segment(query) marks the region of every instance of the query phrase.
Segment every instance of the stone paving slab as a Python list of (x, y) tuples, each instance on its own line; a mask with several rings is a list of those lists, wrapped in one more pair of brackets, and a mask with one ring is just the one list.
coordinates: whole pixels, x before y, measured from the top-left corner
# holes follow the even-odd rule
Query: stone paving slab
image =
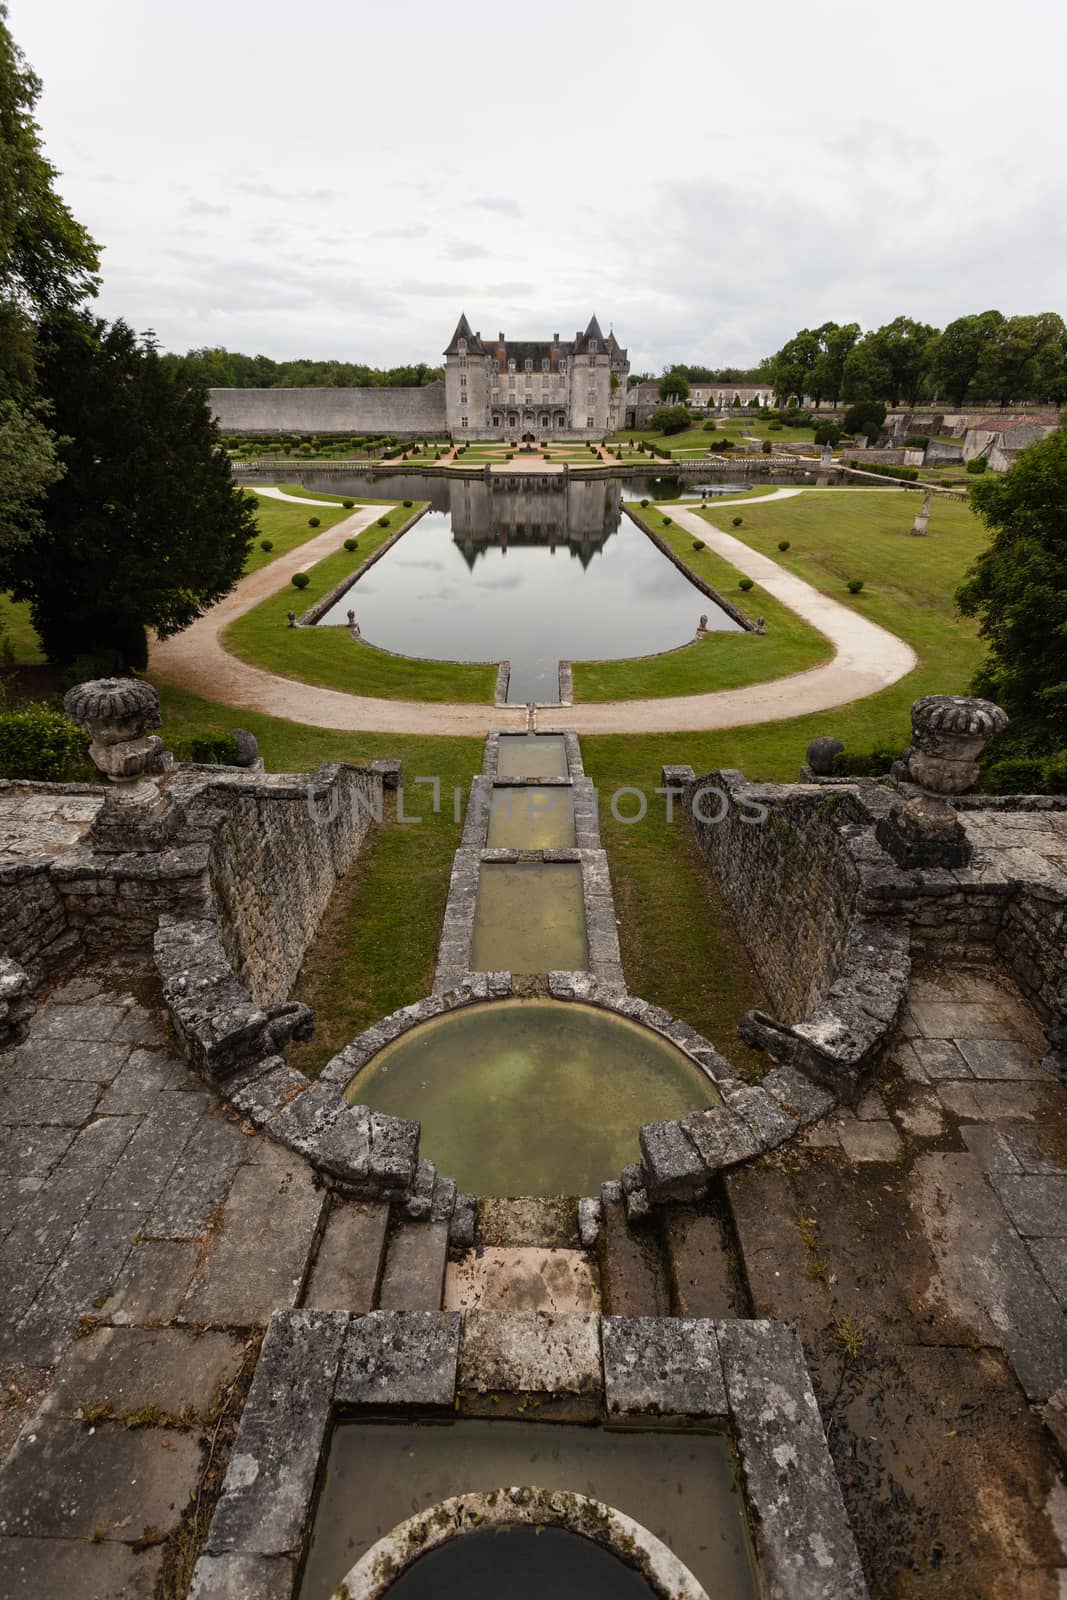
[(291, 1600), (295, 1565), (289, 1558), (230, 1553), (214, 1556), (202, 1555), (195, 1569), (187, 1600)]
[(325, 1191), (315, 1188), (309, 1168), (296, 1157), (279, 1168), (272, 1164), (242, 1166), (235, 1176), (210, 1254), (187, 1296), (180, 1313), (183, 1322), (245, 1326), (266, 1325), (273, 1311), (294, 1307), (303, 1286), (309, 1253), (319, 1227), (326, 1199)]
[(222, 1390), (238, 1373), (245, 1355), (244, 1341), (222, 1332), (194, 1333), (186, 1329), (101, 1327), (72, 1343), (58, 1369), (44, 1410), (73, 1418), (86, 1406), (106, 1404), (116, 1413), (140, 1411), (147, 1406), (171, 1416), (177, 1416), (187, 1409), (208, 1415)]
[(630, 1316), (667, 1316), (670, 1310), (669, 1293), (663, 1262), (654, 1241), (640, 1238), (628, 1224), (624, 1205), (620, 1201), (606, 1200), (603, 1205), (600, 1239), (600, 1256), (603, 1309), (613, 1315)]
[(179, 1157), (143, 1229), (145, 1239), (195, 1239), (206, 1230), (214, 1211), (226, 1198), (243, 1155), (244, 1138), (219, 1116), (206, 1116), (199, 1121)]
[(55, 1261), (81, 1221), (101, 1184), (101, 1173), (93, 1168), (59, 1169), (47, 1179), (36, 1193), (21, 1206), (14, 1226), (0, 1249), (0, 1261)]
[(147, 1218), (165, 1187), (207, 1103), (207, 1095), (170, 1093), (160, 1097), (155, 1115), (145, 1118), (126, 1146), (125, 1150), (100, 1190), (100, 1204), (107, 1208), (139, 1211)]
[(87, 1041), (67, 1039), (39, 1039), (35, 1032), (33, 1038), (18, 1048), (11, 1059), (21, 1075), (50, 1079), (73, 1079), (104, 1084), (109, 1083), (118, 1075), (130, 1056), (131, 1047), (126, 1042), (106, 1041)]
[(1034, 1238), (1067, 1237), (1067, 1174), (1016, 1174), (994, 1171), (989, 1177), (1010, 1219), (1021, 1235)]
[(16, 1537), (4, 1539), (0, 1549), (0, 1600), (78, 1600), (153, 1600), (155, 1582), (161, 1559), (158, 1548), (137, 1553), (128, 1546), (109, 1539), (96, 1543), (82, 1539)]
[(100, 1086), (94, 1082), (41, 1079), (24, 1077), (0, 1085), (0, 1123), (10, 1126), (28, 1124), (38, 1127), (54, 1125), (79, 1128), (93, 1112), (100, 1094)]
[(1031, 1238), (1027, 1242), (1031, 1256), (1061, 1306), (1067, 1309), (1067, 1239), (1057, 1238)]
[(460, 1350), (458, 1384), (465, 1397), (465, 1409), (483, 1414), (503, 1414), (510, 1408), (499, 1404), (504, 1397), (536, 1395), (564, 1402), (568, 1416), (596, 1415), (603, 1391), (598, 1317), (590, 1315), (550, 1315), (538, 1312), (515, 1313), (505, 1318), (492, 1311), (472, 1310), (465, 1315)]
[(1016, 1040), (1027, 1037), (1018, 1019), (1004, 1008), (981, 1002), (934, 1002), (911, 1000), (908, 1008), (921, 1034), (928, 1039), (953, 1040), (975, 1039), (988, 1040)]
[(127, 1007), (100, 1001), (90, 1001), (77, 1005), (47, 1005), (42, 1007), (34, 1019), (34, 1036), (36, 1041), (51, 1040), (103, 1041), (120, 1038)]
[(113, 1114), (149, 1113), (156, 1109), (159, 1094), (185, 1072), (184, 1066), (167, 1052), (141, 1048), (130, 1049), (124, 1045), (128, 1058), (101, 1099), (99, 1109), (102, 1113)]
[(193, 1241), (140, 1241), (132, 1249), (102, 1310), (110, 1322), (120, 1326), (141, 1323), (153, 1317), (167, 1323), (175, 1317), (199, 1262), (199, 1247)]
[(938, 1272), (924, 1294), (928, 1304), (939, 1305), (965, 1324), (981, 1342), (1004, 1347), (1029, 1400), (1044, 1401), (1067, 1379), (1067, 1341), (1063, 1316), (1055, 1299), (971, 1154), (933, 1151), (917, 1158), (911, 1202), (920, 1227), (926, 1217)]
[(713, 1215), (680, 1211), (667, 1219), (664, 1237), (665, 1251), (675, 1310), (679, 1316), (691, 1318), (726, 1318), (742, 1316), (745, 1312), (741, 1294), (733, 1279), (728, 1246), (722, 1223)]
[(370, 1406), (405, 1405), (452, 1410), (456, 1396), (461, 1320), (457, 1313), (439, 1311), (398, 1313), (378, 1311), (351, 1321), (335, 1384), (335, 1399), (339, 1405)]
[(116, 1163), (134, 1134), (138, 1131), (142, 1119), (137, 1116), (98, 1116), (82, 1128), (62, 1159), (61, 1170), (81, 1167), (109, 1169)]
[(960, 1039), (959, 1050), (965, 1059), (973, 1077), (979, 1080), (1043, 1080), (1046, 1076), (1028, 1046), (1020, 1041), (995, 1039)]
[(60, 1416), (42, 1420), (23, 1436), (0, 1474), (0, 1534), (93, 1539), (95, 1535), (131, 1542), (151, 1528), (167, 1534), (177, 1525), (202, 1468), (198, 1442), (188, 1434), (162, 1429), (129, 1429), (104, 1423), (92, 1430)]
[(312, 1271), (304, 1304), (309, 1309), (336, 1310), (363, 1313), (370, 1311), (375, 1303), (389, 1217), (389, 1205), (381, 1203), (346, 1203), (333, 1200), (325, 1230)]
[(74, 1128), (55, 1125), (28, 1124), (0, 1127), (0, 1173), (24, 1176), (47, 1173), (61, 1158), (76, 1136)]
[(553, 1313), (591, 1313), (601, 1309), (598, 1278), (589, 1257), (581, 1250), (531, 1246), (480, 1246), (447, 1265), (444, 1295), (444, 1309), (461, 1311), (476, 1308), (501, 1312), (542, 1311)]
[(644, 1414), (662, 1416), (723, 1417), (728, 1411), (717, 1334), (710, 1320), (625, 1318), (605, 1317), (601, 1323), (605, 1404), (608, 1415), (629, 1416)]

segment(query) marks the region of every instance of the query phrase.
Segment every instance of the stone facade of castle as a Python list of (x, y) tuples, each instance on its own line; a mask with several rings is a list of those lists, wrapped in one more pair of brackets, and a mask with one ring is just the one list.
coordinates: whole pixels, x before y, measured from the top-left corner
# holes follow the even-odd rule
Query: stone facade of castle
[(547, 341), (508, 340), (502, 331), (493, 341), (472, 330), (466, 316), (462, 316), (445, 353), (445, 391), (447, 426), (454, 438), (540, 440), (552, 437), (602, 438), (622, 426), (629, 365), (627, 351), (620, 347), (612, 331), (605, 337), (594, 315), (585, 331), (563, 341), (557, 332)]

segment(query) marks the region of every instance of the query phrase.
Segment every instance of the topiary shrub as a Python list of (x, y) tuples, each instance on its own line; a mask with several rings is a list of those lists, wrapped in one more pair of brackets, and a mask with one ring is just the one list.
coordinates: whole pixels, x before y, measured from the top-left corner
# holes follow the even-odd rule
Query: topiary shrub
[(268, 553), (273, 550), (273, 540), (265, 539), (260, 541), (259, 547), (263, 551)]
[(864, 589), (864, 579), (854, 578), (848, 582), (847, 588), (850, 593), (854, 595), (858, 594)]
[(693, 541), (693, 547), (694, 551), (699, 551), (705, 548), (705, 541), (698, 539)]
[(732, 525), (735, 527), (740, 527), (743, 522), (743, 518), (741, 516), (737, 516), (732, 519)]
[(643, 498), (639, 501), (642, 508), (647, 508), (650, 503), (649, 498)]
[(320, 526), (320, 518), (313, 516), (308, 519), (308, 526), (311, 528), (316, 528)]
[(302, 572), (298, 572), (292, 575), (291, 582), (294, 587), (299, 590), (305, 589), (310, 584), (310, 576), (306, 573)]
[(739, 580), (739, 587), (742, 591), (747, 592), (752, 589), (754, 582), (751, 578), (745, 577)]
[(89, 738), (60, 712), (40, 701), (15, 710), (0, 712), (0, 778), (55, 782), (68, 781), (77, 776), (87, 760)]
[(355, 552), (358, 548), (358, 541), (354, 538), (349, 538), (344, 541), (344, 549), (349, 552)]
[(410, 499), (404, 499), (403, 504), (404, 507), (410, 509), (413, 505), (413, 501)]
[(378, 519), (378, 526), (382, 528), (386, 528), (390, 526), (390, 519), (386, 515)]
[(983, 456), (972, 458), (966, 465), (966, 471), (970, 474), (975, 475), (979, 475), (983, 473), (987, 470), (988, 464), (987, 458)]
[(778, 543), (778, 547), (779, 551), (784, 552), (790, 548), (790, 540), (780, 540)]
[(772, 443), (768, 438), (762, 441), (761, 449), (763, 454), (771, 454), (773, 449)]
[(668, 516), (662, 516), (662, 523), (665, 528), (672, 525), (672, 518)]
[(348, 509), (352, 509), (355, 503), (354, 500), (345, 498), (342, 502), (343, 508)]

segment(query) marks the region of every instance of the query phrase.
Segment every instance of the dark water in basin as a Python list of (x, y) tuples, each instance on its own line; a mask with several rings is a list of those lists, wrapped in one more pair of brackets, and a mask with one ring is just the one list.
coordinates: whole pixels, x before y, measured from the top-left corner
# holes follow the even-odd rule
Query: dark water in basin
[(569, 1531), (553, 1527), (519, 1526), (476, 1530), (452, 1540), (421, 1557), (387, 1589), (389, 1600), (498, 1600), (505, 1595), (511, 1600), (542, 1600), (549, 1595), (585, 1600), (656, 1600), (655, 1593), (642, 1575), (623, 1564), (614, 1554)]
[[(451, 483), (427, 477), (436, 506), (446, 493), (449, 507), (429, 512), (333, 606), (321, 625), (343, 625), (351, 608), (367, 642), (401, 654), (434, 659), (511, 662), (510, 701), (558, 703), (558, 660), (632, 658), (675, 648), (692, 639), (702, 613), (713, 630), (738, 631), (736, 622), (698, 590), (621, 511), (620, 480), (573, 480), (535, 474), (525, 479), (467, 480)], [(389, 478), (389, 492), (403, 498), (424, 497), (408, 479)], [(625, 484), (628, 497), (641, 484)]]

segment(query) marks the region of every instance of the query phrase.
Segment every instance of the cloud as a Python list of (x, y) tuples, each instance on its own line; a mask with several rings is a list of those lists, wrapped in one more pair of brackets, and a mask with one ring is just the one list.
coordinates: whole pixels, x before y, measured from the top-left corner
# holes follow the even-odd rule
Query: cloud
[(341, 198), (340, 191), (331, 188), (286, 190), (267, 183), (243, 181), (234, 184), (234, 188), (253, 197), (288, 203), (328, 204)]
[(472, 200), (467, 203), (471, 208), (478, 209), (503, 215), (508, 215), (516, 217), (523, 215), (523, 209), (516, 200), (507, 196), (497, 196), (487, 195)]
[(193, 198), (186, 203), (185, 210), (186, 214), (201, 216), (228, 216), (231, 210), (230, 205), (222, 204), (217, 205), (198, 198)]
[(384, 238), (419, 238), (427, 236), (430, 230), (427, 224), (423, 223), (410, 224), (376, 230), (371, 237)]
[(515, 299), (526, 298), (534, 292), (534, 285), (527, 282), (506, 282), (488, 283), (484, 286), (485, 295), (502, 299)]
[(445, 259), (456, 260), (466, 260), (481, 259), (489, 256), (489, 250), (485, 245), (476, 240), (453, 239), (440, 248), (440, 253)]

